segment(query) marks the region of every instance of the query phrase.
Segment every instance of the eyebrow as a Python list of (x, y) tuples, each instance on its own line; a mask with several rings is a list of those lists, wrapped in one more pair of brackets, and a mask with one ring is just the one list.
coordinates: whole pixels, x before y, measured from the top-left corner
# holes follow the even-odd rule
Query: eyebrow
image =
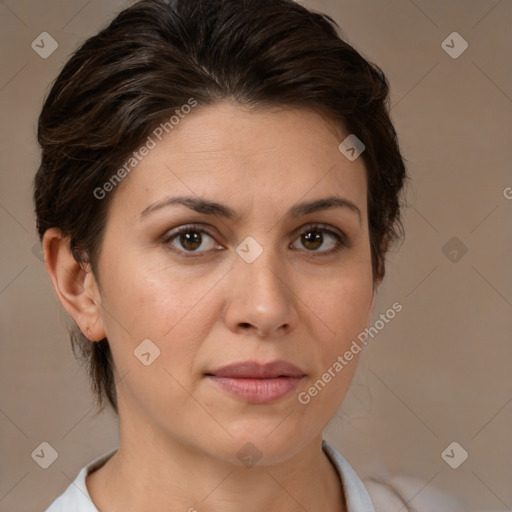
[[(163, 208), (178, 204), (183, 205), (192, 210), (202, 214), (219, 216), (228, 219), (233, 219), (237, 217), (236, 212), (228, 206), (212, 201), (201, 198), (180, 196), (178, 197), (167, 197), (150, 205), (143, 210), (140, 215), (139, 220), (141, 220), (150, 214)], [(350, 200), (337, 196), (329, 196), (324, 198), (306, 202), (302, 202), (293, 206), (288, 210), (287, 215), (294, 218), (303, 216), (323, 210), (338, 208), (344, 208), (357, 214), (361, 224), (362, 215), (360, 209)]]

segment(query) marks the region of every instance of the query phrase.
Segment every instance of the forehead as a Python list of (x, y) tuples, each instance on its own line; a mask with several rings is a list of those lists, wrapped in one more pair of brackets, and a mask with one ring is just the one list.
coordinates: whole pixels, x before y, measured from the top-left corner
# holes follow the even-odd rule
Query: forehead
[(314, 199), (335, 193), (342, 194), (360, 207), (364, 214), (366, 199), (366, 172), (362, 158), (350, 161), (339, 151), (338, 146), (349, 133), (312, 110), (290, 108), (249, 110), (238, 105), (226, 102), (213, 106), (197, 107), (161, 136), (151, 133), (146, 145), (151, 147), (118, 186), (111, 207), (133, 217), (135, 210), (139, 213), (152, 202), (172, 193), (199, 196), (230, 204), (235, 209), (243, 209), (245, 204), (257, 202), (273, 208), (286, 208), (300, 200)]

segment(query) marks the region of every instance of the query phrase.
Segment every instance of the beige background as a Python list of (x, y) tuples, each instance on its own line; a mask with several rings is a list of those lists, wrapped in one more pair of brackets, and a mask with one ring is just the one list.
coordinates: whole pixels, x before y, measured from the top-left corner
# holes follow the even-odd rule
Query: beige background
[[(409, 206), (405, 214), (406, 241), (389, 256), (386, 280), (380, 292), (375, 319), (397, 300), (404, 308), (366, 347), (354, 384), (342, 408), (325, 434), (362, 475), (410, 475), (417, 478), (413, 495), (435, 486), (466, 500), (467, 510), (512, 510), (512, 381), (510, 370), (512, 355), (512, 278), (510, 269), (512, 201), (511, 161), (512, 101), (512, 3), (508, 0), (312, 0), (303, 4), (331, 14), (340, 24), (348, 41), (385, 70), (392, 86), (392, 113), (412, 181), (408, 191)], [(31, 183), (39, 161), (34, 131), (44, 95), (66, 59), (79, 43), (105, 25), (124, 4), (119, 0), (5, 0), (0, 2), (0, 113), (0, 146), (1, 170), (0, 217), (2, 240), (0, 286), (1, 325), (0, 390), (0, 512), (41, 511), (62, 492), (85, 463), (117, 446), (116, 424), (110, 412), (95, 416), (86, 376), (73, 359), (65, 326), (67, 321), (37, 252)], [(468, 451), (470, 457), (457, 469), (450, 468), (441, 458), (441, 452), (454, 440)], [(44, 471), (35, 463), (30, 454), (45, 440), (60, 454), (54, 464)], [(31, 42), (43, 31), (49, 32), (60, 46), (48, 59), (42, 59), (31, 47)], [(440, 45), (455, 30), (469, 43), (467, 50), (454, 60)], [(457, 263), (443, 246), (456, 236), (468, 251)]]

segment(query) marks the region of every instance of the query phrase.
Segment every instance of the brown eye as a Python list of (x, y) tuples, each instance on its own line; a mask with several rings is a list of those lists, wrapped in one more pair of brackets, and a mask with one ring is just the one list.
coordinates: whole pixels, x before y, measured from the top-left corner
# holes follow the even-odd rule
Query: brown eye
[(300, 245), (308, 251), (306, 252), (316, 252), (320, 255), (328, 255), (338, 251), (345, 247), (348, 247), (345, 237), (335, 231), (319, 225), (320, 226), (311, 226), (302, 232), (297, 240), (300, 240)]
[(202, 239), (202, 235), (198, 232), (187, 232), (179, 235), (179, 240), (183, 248), (187, 250), (195, 251), (201, 245)]
[(317, 250), (322, 245), (323, 241), (323, 235), (318, 231), (309, 231), (301, 235), (302, 243), (307, 249), (312, 250)]
[(166, 244), (170, 244), (177, 252), (184, 253), (202, 253), (218, 247), (213, 237), (203, 228), (188, 225), (186, 226), (182, 226), (168, 234), (163, 241)]

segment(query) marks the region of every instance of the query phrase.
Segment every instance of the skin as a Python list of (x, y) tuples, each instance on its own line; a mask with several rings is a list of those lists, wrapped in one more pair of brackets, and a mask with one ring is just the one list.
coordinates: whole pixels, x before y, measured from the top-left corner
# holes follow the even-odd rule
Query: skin
[[(97, 276), (75, 262), (69, 250), (69, 242), (55, 227), (46, 232), (43, 243), (47, 269), (62, 304), (91, 342), (107, 337), (113, 353), (119, 409), (120, 450), (101, 468), (86, 478), (92, 500), (101, 511), (195, 510), (200, 511), (345, 511), (345, 503), (338, 475), (321, 448), (322, 431), (341, 405), (356, 367), (357, 356), (306, 406), (296, 396), (311, 387), (370, 323), (377, 289), (372, 276), (367, 213), (367, 181), (362, 158), (350, 162), (337, 148), (347, 134), (316, 113), (303, 109), (248, 110), (227, 101), (215, 106), (197, 107), (139, 163), (112, 194)], [(306, 373), (296, 390), (272, 404), (252, 404), (221, 391), (203, 375), (206, 371), (236, 362), (251, 360), (266, 362), (278, 359), (289, 361)], [(194, 212), (181, 204), (162, 208), (140, 219), (141, 212), (156, 201), (178, 195), (199, 197), (225, 204), (237, 212), (236, 220)], [(323, 198), (334, 194), (350, 201), (360, 210), (360, 217), (349, 208), (331, 208), (293, 218), (286, 213), (295, 203)], [(191, 248), (178, 236), (165, 242), (171, 230), (193, 222), (212, 227), (212, 236), (202, 233), (202, 242), (192, 259), (179, 256)], [(351, 246), (327, 255), (337, 242), (323, 231), (319, 243), (303, 241), (310, 223), (322, 223), (345, 234)], [(253, 237), (263, 249), (262, 255), (249, 264), (234, 251), (247, 236)], [(160, 356), (146, 367), (134, 355), (135, 348), (147, 337), (160, 349)], [(263, 457), (250, 469), (237, 458), (237, 453), (248, 441), (258, 448)]]

